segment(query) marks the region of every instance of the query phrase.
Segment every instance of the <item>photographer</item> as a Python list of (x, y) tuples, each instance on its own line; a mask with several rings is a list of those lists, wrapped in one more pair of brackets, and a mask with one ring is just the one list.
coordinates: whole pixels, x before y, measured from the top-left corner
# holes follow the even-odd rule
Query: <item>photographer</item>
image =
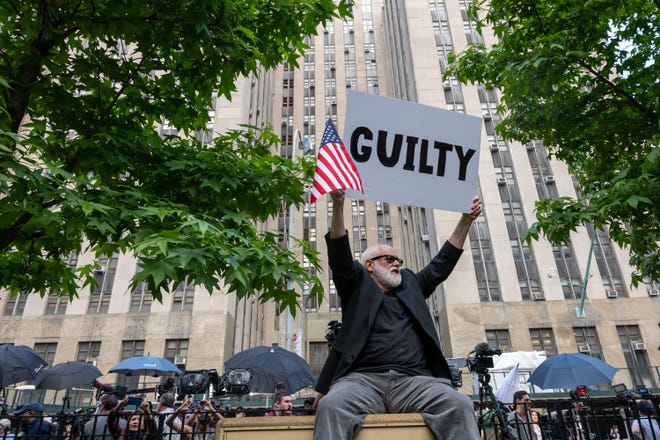
[(83, 429), (84, 440), (106, 440), (117, 439), (121, 430), (126, 426), (126, 420), (116, 417), (116, 423), (112, 423), (108, 425), (109, 416), (119, 403), (118, 397), (113, 393), (107, 393), (100, 396), (98, 409), (92, 419), (86, 422)]
[(25, 440), (53, 440), (56, 436), (56, 426), (45, 418), (43, 414), (43, 404), (36, 402), (31, 402), (22, 406), (15, 411), (13, 415), (18, 416), (19, 423), (23, 432), (17, 435)]
[[(203, 400), (195, 404), (191, 398), (187, 398), (179, 407), (166, 418), (165, 424), (173, 430), (179, 432), (183, 440), (212, 440), (213, 438), (215, 424), (223, 418), (208, 400)], [(188, 415), (185, 424), (180, 424), (179, 415), (185, 415), (194, 406), (194, 413)]]
[(206, 400), (202, 400), (195, 404), (194, 402), (189, 406), (194, 408), (194, 412), (186, 417), (186, 421), (184, 427), (184, 436), (192, 440), (214, 440), (215, 425), (223, 418), (213, 405), (211, 401)]

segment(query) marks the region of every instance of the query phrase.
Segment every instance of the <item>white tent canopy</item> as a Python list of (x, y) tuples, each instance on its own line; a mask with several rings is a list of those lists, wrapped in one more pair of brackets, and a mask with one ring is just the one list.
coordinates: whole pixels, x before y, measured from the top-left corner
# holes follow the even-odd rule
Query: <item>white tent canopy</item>
[[(536, 388), (532, 389), (532, 385), (526, 382), (533, 371), (546, 359), (546, 355), (545, 351), (535, 351), (529, 352), (519, 351), (517, 352), (506, 352), (498, 356), (493, 356), (493, 368), (489, 369), (489, 373), (491, 377), (490, 384), (495, 393), (502, 384), (507, 374), (518, 364), (518, 389), (536, 393), (545, 392), (553, 392), (553, 390), (541, 390)], [(473, 378), (473, 394), (479, 394), (479, 385), (477, 375), (475, 372)]]
[(518, 365), (519, 370), (527, 370), (532, 371), (546, 359), (546, 355), (545, 351), (537, 351), (527, 352), (520, 351), (516, 352), (506, 352), (499, 356), (493, 356), (494, 367), (490, 369), (491, 373), (498, 372), (507, 372), (517, 365)]

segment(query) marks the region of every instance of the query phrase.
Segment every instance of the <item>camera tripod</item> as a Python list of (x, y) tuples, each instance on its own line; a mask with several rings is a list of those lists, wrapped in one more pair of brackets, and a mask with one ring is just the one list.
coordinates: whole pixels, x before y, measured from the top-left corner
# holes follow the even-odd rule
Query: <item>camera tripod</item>
[[(505, 411), (501, 403), (495, 398), (492, 388), (489, 383), (491, 378), (487, 369), (477, 371), (479, 386), (479, 412), (478, 423), (480, 430), (486, 431), (488, 429), (494, 430), (497, 439), (501, 439), (506, 440), (515, 438), (510, 433), (510, 428), (509, 428)], [(483, 409), (487, 407), (491, 407), (485, 413)]]

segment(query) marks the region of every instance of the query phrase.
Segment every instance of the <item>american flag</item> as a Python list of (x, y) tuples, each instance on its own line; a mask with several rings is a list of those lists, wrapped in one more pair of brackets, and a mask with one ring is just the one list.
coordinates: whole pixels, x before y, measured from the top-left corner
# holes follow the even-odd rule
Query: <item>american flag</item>
[(364, 193), (364, 191), (359, 173), (352, 159), (340, 138), (331, 119), (328, 119), (321, 142), (321, 146), (319, 150), (312, 188), (310, 198), (310, 203), (314, 203), (321, 196), (335, 189), (351, 188)]

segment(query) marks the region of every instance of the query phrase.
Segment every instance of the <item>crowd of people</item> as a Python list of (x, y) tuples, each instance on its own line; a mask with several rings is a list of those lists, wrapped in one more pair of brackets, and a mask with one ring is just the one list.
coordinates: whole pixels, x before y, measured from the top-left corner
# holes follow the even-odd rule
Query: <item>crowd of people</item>
[[(313, 399), (306, 399), (303, 405), (294, 406), (293, 396), (286, 390), (278, 390), (270, 409), (236, 407), (232, 409), (218, 408), (212, 400), (193, 401), (190, 397), (176, 403), (174, 393), (163, 393), (157, 402), (151, 403), (145, 397), (131, 410), (128, 397), (120, 399), (113, 393), (104, 394), (99, 398), (94, 415), (90, 416), (76, 428), (67, 422), (61, 423), (60, 414), (47, 416), (41, 403), (31, 402), (20, 407), (13, 414), (0, 419), (0, 440), (214, 440), (217, 423), (227, 417), (280, 417), (312, 415), (316, 412)], [(652, 403), (647, 400), (639, 400), (635, 402), (636, 413), (626, 421), (612, 425), (607, 433), (596, 437), (577, 432), (576, 425), (569, 423), (554, 424), (549, 418), (550, 414), (542, 406), (537, 408), (526, 391), (519, 391), (514, 394), (506, 419), (507, 434), (503, 437), (501, 425), (497, 425), (497, 429), (481, 429), (481, 440), (499, 439), (534, 440), (605, 438), (612, 440), (660, 440), (660, 430)], [(563, 434), (557, 432), (558, 426), (564, 430)], [(452, 437), (435, 437), (443, 439)]]
[(119, 399), (115, 393), (106, 393), (99, 397), (94, 413), (87, 416), (80, 414), (73, 418), (71, 414), (45, 414), (43, 405), (38, 402), (31, 402), (19, 407), (13, 414), (0, 419), (0, 440), (161, 440), (214, 440), (215, 425), (225, 417), (272, 416), (293, 416), (313, 414), (312, 399), (306, 399), (304, 407), (294, 408), (292, 394), (285, 390), (279, 390), (270, 410), (240, 407), (232, 408), (219, 408), (211, 399), (195, 401), (187, 397), (177, 405), (174, 392), (163, 393), (154, 404), (142, 397), (137, 405), (129, 405), (129, 396)]

